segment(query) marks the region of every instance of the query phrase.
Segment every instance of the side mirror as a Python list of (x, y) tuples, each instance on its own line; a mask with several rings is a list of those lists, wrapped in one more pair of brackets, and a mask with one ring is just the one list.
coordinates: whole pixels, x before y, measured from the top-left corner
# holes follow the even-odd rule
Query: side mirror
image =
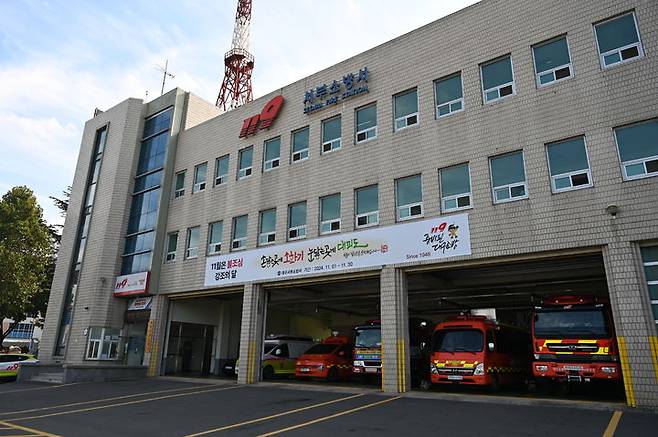
[(490, 352), (494, 352), (494, 346), (495, 346), (493, 342), (489, 342), (488, 345), (488, 351)]
[(281, 349), (276, 349), (274, 353), (274, 355), (281, 355), (282, 351)]

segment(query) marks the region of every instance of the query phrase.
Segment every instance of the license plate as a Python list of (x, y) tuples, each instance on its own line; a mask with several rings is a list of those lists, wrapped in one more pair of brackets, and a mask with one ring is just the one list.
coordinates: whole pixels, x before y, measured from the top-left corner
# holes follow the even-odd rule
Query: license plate
[(367, 367), (365, 368), (365, 372), (372, 373), (376, 373), (378, 369), (377, 368)]
[(570, 371), (578, 371), (582, 370), (582, 367), (580, 366), (564, 366), (564, 369)]
[(304, 368), (300, 368), (300, 371), (303, 372), (310, 372), (310, 368), (306, 367)]
[(233, 367), (231, 366), (226, 366), (225, 368), (228, 370), (233, 370)]
[(456, 381), (463, 380), (463, 376), (461, 375), (448, 375), (448, 380), (454, 380)]

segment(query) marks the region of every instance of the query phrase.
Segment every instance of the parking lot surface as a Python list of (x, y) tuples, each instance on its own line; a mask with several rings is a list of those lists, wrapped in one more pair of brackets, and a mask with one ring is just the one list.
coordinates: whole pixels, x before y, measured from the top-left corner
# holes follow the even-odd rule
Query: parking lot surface
[(50, 385), (31, 383), (0, 383), (0, 436), (126, 436), (279, 435), (297, 435), (332, 436), (348, 434), (388, 436), (413, 435), (482, 436), (653, 436), (658, 435), (658, 415), (624, 408), (621, 404), (597, 405), (575, 402), (547, 406), (537, 400), (525, 405), (507, 401), (498, 403), (493, 396), (481, 402), (471, 396), (466, 403), (457, 396), (447, 398), (432, 394), (395, 396), (381, 393), (375, 389), (329, 388), (318, 385), (263, 384), (252, 386), (239, 386), (229, 381), (207, 382), (156, 378), (136, 381)]

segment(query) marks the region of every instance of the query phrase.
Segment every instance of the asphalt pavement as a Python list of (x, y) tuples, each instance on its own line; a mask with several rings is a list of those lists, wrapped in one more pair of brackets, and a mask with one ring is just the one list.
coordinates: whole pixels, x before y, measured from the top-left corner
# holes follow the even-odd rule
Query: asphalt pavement
[(335, 436), (340, 435), (379, 436), (561, 436), (622, 436), (637, 437), (658, 435), (658, 414), (625, 408), (622, 404), (600, 404), (574, 401), (557, 404), (535, 400), (516, 403), (494, 397), (482, 398), (466, 395), (446, 396), (430, 393), (395, 396), (370, 388), (349, 388), (271, 383), (240, 387), (231, 381), (203, 381), (156, 378), (136, 381), (50, 385), (31, 383), (0, 383), (0, 436), (163, 436), (246, 435), (250, 436), (291, 435)]

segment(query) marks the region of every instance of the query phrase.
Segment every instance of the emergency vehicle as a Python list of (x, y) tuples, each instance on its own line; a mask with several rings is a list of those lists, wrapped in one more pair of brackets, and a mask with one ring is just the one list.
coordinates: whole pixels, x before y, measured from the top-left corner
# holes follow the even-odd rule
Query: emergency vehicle
[(495, 390), (501, 385), (523, 384), (529, 374), (530, 356), (530, 337), (522, 330), (511, 326), (501, 325), (485, 316), (462, 315), (451, 318), (436, 325), (432, 340), (432, 351), (430, 367), (432, 384), (455, 384), (488, 386)]
[(593, 296), (575, 296), (566, 295), (546, 297), (540, 306), (534, 307), (532, 329), (534, 351), (533, 374), (538, 381), (581, 382), (589, 382), (593, 380), (620, 380), (621, 376), (615, 335), (608, 304)]
[(347, 380), (351, 377), (352, 371), (352, 361), (353, 345), (347, 336), (331, 336), (322, 341), (320, 344), (313, 346), (298, 358), (296, 363), (295, 376), (299, 378), (323, 378), (329, 381)]

